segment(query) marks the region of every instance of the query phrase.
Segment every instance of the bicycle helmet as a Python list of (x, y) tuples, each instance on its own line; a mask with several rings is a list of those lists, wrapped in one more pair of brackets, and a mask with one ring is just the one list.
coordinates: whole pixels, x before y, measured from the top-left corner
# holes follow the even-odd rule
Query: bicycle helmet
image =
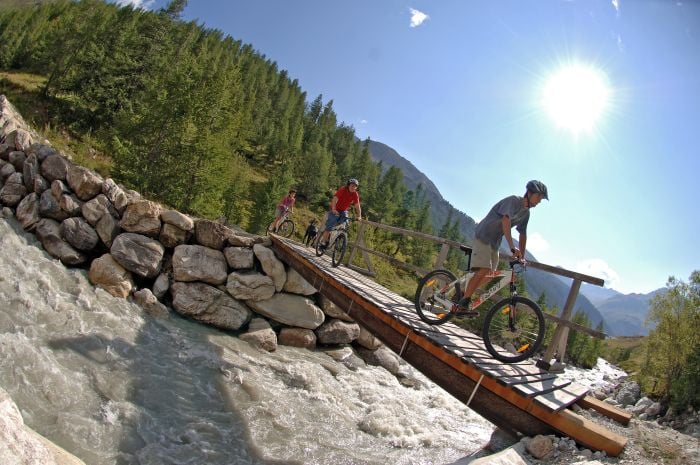
[(540, 181), (536, 180), (532, 180), (527, 183), (526, 188), (527, 192), (541, 193), (543, 198), (548, 200), (548, 193), (546, 185)]
[(354, 184), (359, 187), (359, 182), (356, 178), (352, 178), (347, 181), (347, 185)]

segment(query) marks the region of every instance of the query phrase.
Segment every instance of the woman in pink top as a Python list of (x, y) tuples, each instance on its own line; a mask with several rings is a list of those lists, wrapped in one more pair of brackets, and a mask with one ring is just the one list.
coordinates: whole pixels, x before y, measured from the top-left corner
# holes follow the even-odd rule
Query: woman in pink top
[(287, 195), (281, 199), (277, 206), (276, 213), (276, 217), (270, 227), (270, 231), (276, 232), (279, 226), (287, 215), (289, 213), (293, 212), (293, 208), (295, 201), (296, 189), (290, 189)]

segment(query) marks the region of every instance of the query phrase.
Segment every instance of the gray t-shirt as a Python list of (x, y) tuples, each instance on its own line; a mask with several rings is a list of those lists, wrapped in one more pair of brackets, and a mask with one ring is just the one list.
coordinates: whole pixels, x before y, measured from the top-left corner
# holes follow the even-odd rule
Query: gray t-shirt
[(516, 227), (517, 231), (521, 233), (526, 233), (527, 226), (529, 219), (529, 210), (523, 206), (523, 197), (514, 195), (505, 198), (495, 204), (485, 217), (477, 226), (475, 230), (475, 234), (476, 238), (494, 248), (498, 249), (503, 236), (502, 219), (505, 216), (509, 216), (512, 227)]

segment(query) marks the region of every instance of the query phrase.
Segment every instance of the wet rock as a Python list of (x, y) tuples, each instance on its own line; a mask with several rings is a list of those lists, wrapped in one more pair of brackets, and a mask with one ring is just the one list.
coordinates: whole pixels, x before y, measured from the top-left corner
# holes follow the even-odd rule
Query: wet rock
[(48, 253), (54, 257), (58, 258), (64, 265), (77, 265), (83, 263), (87, 260), (86, 256), (75, 249), (66, 241), (62, 238), (60, 224), (53, 219), (44, 218), (37, 223), (36, 228), (36, 235)]
[(357, 347), (356, 350), (357, 354), (368, 364), (376, 366), (381, 366), (394, 375), (398, 374), (400, 366), (400, 362), (398, 356), (391, 351), (385, 345), (375, 350), (371, 350), (361, 347)]
[(269, 299), (260, 301), (246, 301), (251, 308), (257, 312), (271, 319), (288, 326), (310, 329), (315, 329), (323, 323), (324, 319), (324, 314), (311, 300), (305, 297), (292, 294), (278, 293)]
[(165, 273), (161, 273), (156, 280), (153, 285), (152, 293), (159, 299), (162, 299), (169, 289), (170, 287), (170, 281), (168, 275)]
[(131, 233), (123, 233), (115, 238), (110, 251), (115, 260), (128, 270), (142, 277), (152, 278), (158, 275), (165, 251), (163, 246), (155, 240), (142, 235)]
[(175, 282), (171, 287), (171, 292), (173, 296), (173, 308), (179, 313), (205, 323), (225, 329), (239, 329), (251, 320), (252, 313), (246, 305), (233, 299), (226, 293), (212, 286), (202, 283), (193, 283)]
[(330, 319), (315, 330), (318, 342), (324, 344), (348, 344), (357, 339), (360, 334), (360, 328), (358, 324), (345, 322), (337, 319)]
[(90, 282), (94, 285), (103, 289), (115, 297), (126, 298), (134, 287), (133, 279), (130, 272), (123, 267), (108, 253), (92, 261), (88, 275)]
[(316, 347), (317, 338), (315, 332), (309, 329), (299, 328), (282, 328), (280, 332), (278, 340), (279, 344), (289, 346), (309, 349), (312, 350)]
[(277, 348), (277, 338), (276, 334), (272, 329), (269, 323), (265, 319), (259, 318), (253, 318), (250, 323), (247, 332), (239, 336), (241, 340), (248, 342), (248, 343), (268, 352), (274, 352)]
[(33, 230), (36, 225), (40, 220), (39, 211), (39, 200), (36, 193), (31, 193), (24, 198), (17, 207), (16, 214), (18, 220), (23, 229), (29, 231)]
[(142, 289), (133, 293), (134, 301), (143, 308), (149, 314), (156, 317), (165, 317), (169, 316), (169, 312), (166, 306), (159, 302), (155, 295), (148, 289)]
[(379, 348), (383, 343), (371, 333), (363, 327), (360, 327), (360, 333), (356, 341), (356, 343), (365, 348), (370, 350), (374, 350)]

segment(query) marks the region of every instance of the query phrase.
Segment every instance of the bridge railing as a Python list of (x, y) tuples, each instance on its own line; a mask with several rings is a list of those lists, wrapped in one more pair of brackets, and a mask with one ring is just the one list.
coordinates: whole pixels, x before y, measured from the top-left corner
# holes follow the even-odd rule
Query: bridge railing
[[(370, 254), (385, 260), (395, 266), (421, 276), (430, 271), (409, 263), (404, 262), (385, 253), (370, 249), (365, 245), (364, 234), (368, 226), (398, 234), (431, 242), (440, 245), (440, 249), (432, 268), (442, 268), (451, 248), (462, 249), (470, 247), (462, 243), (419, 232), (361, 219), (355, 241), (350, 244), (351, 252), (348, 261), (348, 267), (365, 274), (374, 275)], [(601, 339), (607, 336), (603, 333), (575, 323), (571, 321), (574, 306), (582, 283), (586, 282), (594, 285), (603, 286), (604, 280), (596, 277), (533, 261), (528, 261), (528, 267), (572, 279), (572, 283), (565, 303), (559, 316), (545, 314), (546, 319), (557, 323), (551, 343), (547, 348), (543, 357), (537, 364), (541, 368), (548, 369), (552, 368), (552, 361), (556, 355), (557, 362), (563, 361), (567, 343), (569, 330), (579, 331)], [(359, 267), (353, 264), (354, 259), (359, 252), (368, 268)]]

